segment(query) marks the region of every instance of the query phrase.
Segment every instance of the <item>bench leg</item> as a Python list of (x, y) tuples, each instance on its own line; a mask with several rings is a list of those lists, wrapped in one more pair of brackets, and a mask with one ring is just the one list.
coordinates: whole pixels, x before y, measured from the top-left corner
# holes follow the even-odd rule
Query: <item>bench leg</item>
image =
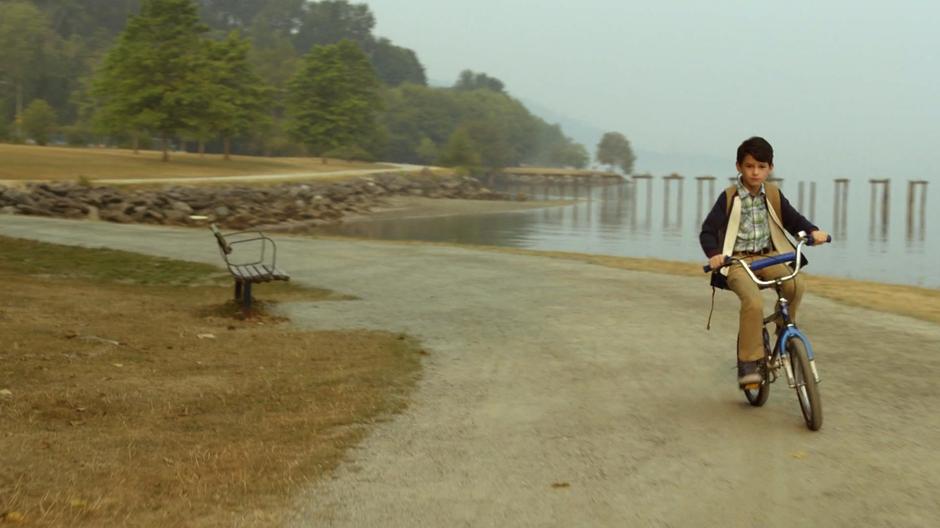
[(235, 280), (234, 297), (235, 300), (237, 301), (241, 299), (242, 289), (242, 282), (238, 280)]
[(251, 290), (252, 282), (244, 282), (243, 301), (243, 313), (247, 316), (251, 311), (252, 297)]

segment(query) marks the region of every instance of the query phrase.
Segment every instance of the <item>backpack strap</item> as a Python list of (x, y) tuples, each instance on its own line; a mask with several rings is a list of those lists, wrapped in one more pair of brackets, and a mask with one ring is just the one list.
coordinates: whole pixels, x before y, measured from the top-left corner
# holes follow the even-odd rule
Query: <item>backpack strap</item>
[(777, 217), (782, 219), (781, 206), (781, 193), (779, 187), (772, 183), (765, 182), (765, 193), (767, 201), (770, 205), (777, 216)]
[(726, 205), (726, 217), (730, 212), (734, 197), (737, 193), (737, 185), (732, 185), (725, 189)]
[[(769, 182), (764, 183), (766, 197), (767, 201), (773, 209), (778, 218), (782, 218), (781, 211), (781, 193), (779, 187), (774, 184)], [(731, 185), (725, 190), (726, 204), (726, 215), (730, 213), (734, 197), (737, 193), (737, 185)]]

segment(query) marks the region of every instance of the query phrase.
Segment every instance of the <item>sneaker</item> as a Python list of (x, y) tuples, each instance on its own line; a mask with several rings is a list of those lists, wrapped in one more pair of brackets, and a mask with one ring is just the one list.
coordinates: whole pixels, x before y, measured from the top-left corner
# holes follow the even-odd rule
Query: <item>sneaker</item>
[(762, 376), (759, 369), (759, 361), (754, 361), (752, 362), (740, 362), (738, 370), (739, 377), (738, 378), (739, 386), (758, 385), (762, 382)]

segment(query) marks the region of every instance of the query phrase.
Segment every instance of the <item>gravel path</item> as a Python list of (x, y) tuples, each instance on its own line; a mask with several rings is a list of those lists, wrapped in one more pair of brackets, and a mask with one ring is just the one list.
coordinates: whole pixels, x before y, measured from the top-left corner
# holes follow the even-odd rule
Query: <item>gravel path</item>
[[(283, 307), (296, 324), (311, 328), (372, 328), (406, 332), (421, 338), (430, 352), (411, 406), (405, 413), (378, 425), (333, 476), (297, 497), (294, 526), (496, 526), (940, 526), (939, 394), (938, 390), (940, 325), (848, 307), (809, 294), (801, 314), (817, 352), (826, 420), (820, 433), (806, 431), (793, 393), (777, 382), (765, 408), (750, 409), (734, 386), (733, 351), (736, 328), (736, 300), (720, 292), (712, 332), (704, 331), (710, 292), (705, 280), (612, 269), (570, 261), (444, 247), (279, 237), (279, 261), (297, 280), (358, 296), (358, 301), (291, 304)], [(0, 216), (0, 234), (116, 248), (219, 264), (219, 258), (208, 231)]]
[(123, 184), (165, 184), (169, 183), (186, 184), (211, 182), (216, 183), (232, 183), (290, 181), (303, 180), (330, 179), (342, 177), (364, 176), (375, 174), (398, 172), (418, 171), (426, 167), (419, 165), (389, 163), (378, 169), (352, 169), (331, 171), (263, 174), (227, 176), (175, 177), (126, 178), (94, 180), (96, 184), (104, 185)]

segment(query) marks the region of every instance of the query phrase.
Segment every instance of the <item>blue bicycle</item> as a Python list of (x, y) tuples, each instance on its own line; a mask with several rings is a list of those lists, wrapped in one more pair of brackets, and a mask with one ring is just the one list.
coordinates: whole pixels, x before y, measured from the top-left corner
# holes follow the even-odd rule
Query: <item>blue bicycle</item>
[[(765, 404), (769, 396), (770, 384), (778, 379), (778, 372), (782, 369), (786, 376), (789, 387), (795, 389), (805, 423), (809, 429), (815, 431), (821, 428), (823, 418), (821, 400), (818, 386), (820, 379), (815, 363), (813, 350), (809, 340), (790, 318), (789, 301), (782, 295), (782, 284), (795, 278), (801, 271), (802, 250), (805, 245), (813, 245), (813, 238), (800, 231), (796, 251), (755, 261), (750, 264), (740, 258), (727, 257), (724, 266), (737, 264), (741, 265), (751, 279), (761, 288), (774, 287), (778, 298), (775, 312), (764, 319), (763, 337), (765, 356), (759, 364), (762, 382), (741, 387), (748, 402), (756, 408)], [(792, 274), (780, 278), (764, 281), (757, 277), (754, 272), (770, 266), (794, 262), (794, 270)], [(772, 349), (767, 326), (773, 322), (776, 327), (774, 343)], [(706, 273), (714, 270), (709, 266), (704, 266)]]

